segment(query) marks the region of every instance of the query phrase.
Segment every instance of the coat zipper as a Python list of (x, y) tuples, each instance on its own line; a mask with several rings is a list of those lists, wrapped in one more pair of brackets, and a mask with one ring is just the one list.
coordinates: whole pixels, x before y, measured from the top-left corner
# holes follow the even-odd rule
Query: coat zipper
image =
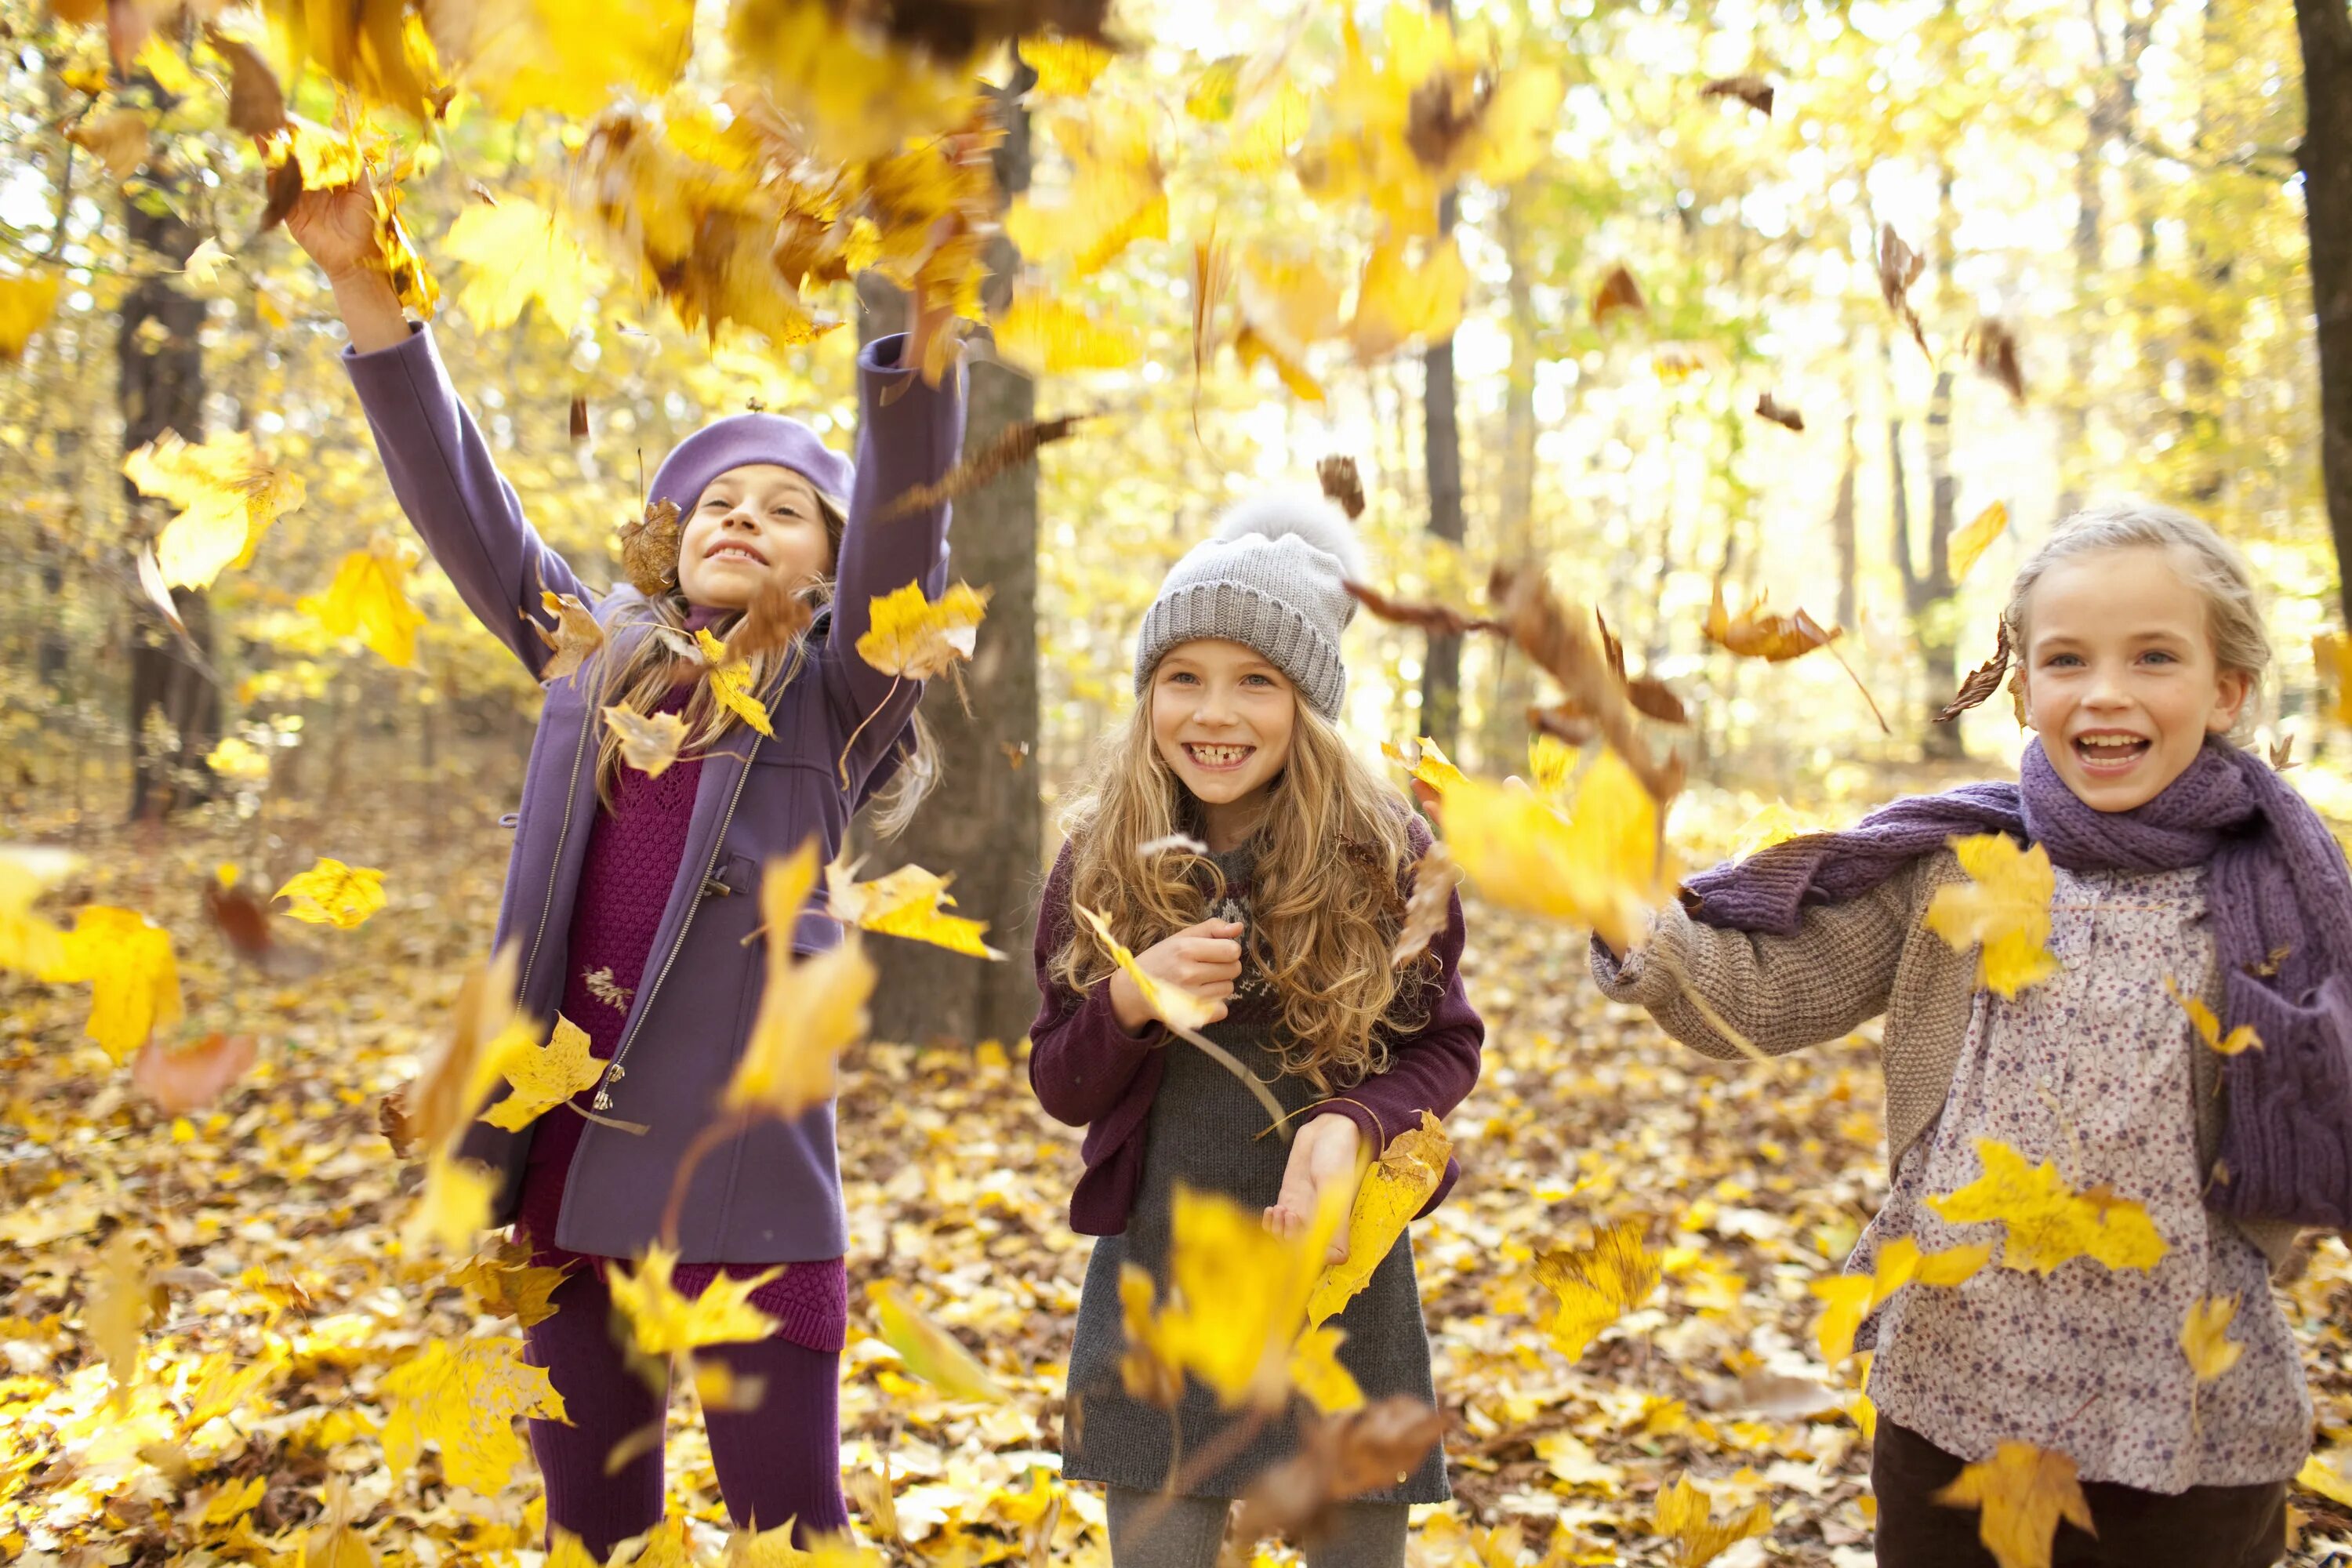
[(709, 881), (740, 796), (749, 778), (761, 739), (754, 734), (751, 749), (744, 754), (739, 776), (684, 920), (652, 983), (638, 997), (636, 1014), (607, 1068), (593, 1104), (599, 1111), (612, 1109), (611, 1086), (625, 1077), (623, 1059), (649, 1011), (688, 934)]
[(547, 892), (538, 927), (518, 985), (518, 998), (526, 995), (551, 913), (562, 854), (573, 814), (578, 775), (593, 714), (583, 718), (567, 784), (565, 807), (554, 852), (555, 864), (551, 866)]

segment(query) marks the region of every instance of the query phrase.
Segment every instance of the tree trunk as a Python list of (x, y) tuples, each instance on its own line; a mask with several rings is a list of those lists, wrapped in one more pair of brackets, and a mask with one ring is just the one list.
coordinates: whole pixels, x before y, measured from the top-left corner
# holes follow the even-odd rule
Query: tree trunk
[(1856, 412), (1849, 410), (1845, 422), (1845, 447), (1843, 462), (1831, 517), (1831, 530), (1839, 568), (1836, 625), (1850, 631), (1857, 626), (1859, 557), (1855, 502), (1859, 457)]
[[(195, 653), (151, 616), (141, 615), (131, 651), (129, 719), (133, 766), (131, 814), (133, 819), (160, 818), (179, 806), (210, 797), (211, 774), (205, 758), (217, 743), (221, 721), (220, 700), (209, 671), (212, 639), (209, 595), (182, 587), (172, 594)], [(126, 453), (171, 428), (191, 443), (203, 440), (204, 366), (198, 339), (205, 305), (176, 289), (173, 277), (198, 244), (199, 236), (170, 213), (148, 212), (134, 202), (124, 208), (129, 253), (172, 271), (143, 277), (122, 298), (117, 353)], [(159, 517), (158, 504), (141, 500), (126, 483), (134, 510)], [(171, 177), (158, 167), (159, 184)]]
[[(1509, 272), (1507, 294), (1511, 355), (1503, 408), (1502, 458), (1494, 493), (1497, 559), (1508, 562), (1537, 559), (1541, 551), (1534, 515), (1537, 432), (1534, 389), (1540, 355), (1526, 219), (1517, 212), (1520, 195), (1514, 192), (1498, 213), (1497, 236)], [(1523, 746), (1525, 711), (1536, 694), (1531, 664), (1501, 644), (1496, 644), (1492, 702), (1482, 727), (1482, 759), (1490, 764), (1508, 759)]]
[[(1038, 494), (1034, 465), (1023, 465), (957, 501), (950, 534), (951, 575), (994, 590), (967, 678), (969, 712), (950, 680), (933, 681), (920, 709), (935, 742), (941, 789), (868, 871), (912, 862), (951, 877), (959, 913), (989, 922), (989, 942), (1011, 956), (995, 963), (884, 936), (872, 943), (881, 973), (873, 1007), (876, 1037), (902, 1041), (1016, 1042), (1034, 1015), (1037, 998), (1026, 955), (1041, 856), (1040, 806), (1034, 757), (1040, 731), (1037, 621)], [(965, 450), (977, 450), (1003, 429), (1035, 417), (1035, 387), (1030, 380), (992, 363), (971, 365)], [(994, 154), (998, 184), (1008, 198), (1027, 187), (1031, 163), (1029, 118), (1018, 102), (1035, 79), (1025, 66), (996, 98), (1008, 134)], [(1019, 257), (1000, 236), (990, 258), (992, 296), (1008, 290)]]
[[(1453, 340), (1451, 336), (1429, 345), (1424, 353), (1423, 429), (1430, 534), (1458, 548), (1465, 537)], [(1432, 633), (1427, 637), (1422, 689), (1421, 731), (1450, 752), (1458, 746), (1461, 712), (1461, 638)], [(1457, 195), (1450, 189), (1440, 197), (1438, 220), (1439, 242), (1450, 243), (1457, 215)], [(1450, 24), (1454, 9), (1453, 0), (1431, 0), (1430, 12)]]
[(2307, 122), (2298, 159), (2303, 171), (2321, 387), (2321, 455), (2323, 487), (2339, 570), (2339, 593), (2352, 616), (2352, 16), (2343, 0), (2297, 0), (2295, 9), (2304, 62)]
[(2089, 460), (2089, 409), (2095, 395), (2093, 350), (2098, 336), (2091, 297), (2104, 274), (2105, 202), (2102, 175), (2110, 144), (2129, 134), (2136, 111), (2141, 58), (2150, 40), (2162, 0), (2152, 0), (2143, 11), (2126, 13), (2120, 46), (2113, 58), (2093, 0), (2090, 21), (2101, 72), (2086, 119), (2084, 145), (2074, 163), (2075, 224), (2071, 243), (2075, 285), (2075, 322), (2068, 336), (2068, 384), (2060, 410), (2062, 484), (2057, 509), (2059, 517), (2070, 516), (2082, 503), (2081, 467)]

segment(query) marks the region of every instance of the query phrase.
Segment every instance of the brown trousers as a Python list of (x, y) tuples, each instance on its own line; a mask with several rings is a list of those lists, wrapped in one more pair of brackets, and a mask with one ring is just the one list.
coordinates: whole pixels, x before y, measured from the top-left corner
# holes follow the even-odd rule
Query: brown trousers
[[(2195, 1488), (2177, 1495), (2151, 1492), (2112, 1483), (2086, 1482), (2082, 1485), (2097, 1536), (2061, 1521), (2051, 1562), (2054, 1568), (2267, 1568), (2285, 1556), (2286, 1483)], [(1966, 1462), (1915, 1433), (1883, 1418), (1876, 1426), (1871, 1475), (1877, 1511), (1876, 1560), (1882, 1568), (1995, 1568), (1995, 1559), (1979, 1541), (1979, 1510), (1937, 1503), (1933, 1495), (1956, 1479)]]

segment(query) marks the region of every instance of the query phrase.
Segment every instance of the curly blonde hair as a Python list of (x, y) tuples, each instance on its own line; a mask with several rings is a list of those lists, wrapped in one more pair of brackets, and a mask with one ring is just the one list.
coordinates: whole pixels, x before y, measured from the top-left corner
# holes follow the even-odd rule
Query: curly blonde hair
[[(1298, 702), (1288, 758), (1270, 789), (1244, 941), (1248, 960), (1269, 984), (1277, 1003), (1274, 1045), (1285, 1070), (1328, 1093), (1386, 1069), (1391, 1042), (1427, 1021), (1438, 962), (1425, 952), (1401, 971), (1391, 959), (1405, 912), (1403, 879), (1412, 862), (1409, 806), (1359, 760), (1329, 722)], [(1069, 900), (1102, 914), (1120, 941), (1139, 952), (1203, 919), (1226, 889), (1213, 862), (1181, 849), (1139, 856), (1139, 845), (1198, 829), (1198, 805), (1166, 763), (1152, 739), (1148, 695), (1126, 726), (1106, 736), (1061, 818), (1071, 853)], [(1114, 965), (1090, 933), (1072, 929), (1048, 964), (1055, 981), (1081, 994), (1112, 973)]]

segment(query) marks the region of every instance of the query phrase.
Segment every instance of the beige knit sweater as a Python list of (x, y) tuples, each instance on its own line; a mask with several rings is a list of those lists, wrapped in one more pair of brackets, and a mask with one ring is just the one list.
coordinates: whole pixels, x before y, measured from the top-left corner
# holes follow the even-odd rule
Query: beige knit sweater
[[(1596, 941), (1591, 952), (1592, 972), (1606, 995), (1643, 1005), (1672, 1037), (1710, 1057), (1733, 1059), (1746, 1054), (1710, 1023), (1692, 995), (1766, 1054), (1780, 1055), (1843, 1037), (1884, 1013), (1881, 1057), (1885, 1080), (1885, 1122), (1890, 1171), (1934, 1121), (1944, 1105), (1972, 1016), (1976, 989), (1977, 950), (1956, 950), (1925, 926), (1926, 910), (1937, 889), (1967, 879), (1948, 848), (1925, 857), (1861, 898), (1806, 910), (1800, 931), (1791, 937), (1717, 929), (1694, 921), (1676, 902), (1659, 910), (1644, 945), (1620, 959)], [(2192, 1075), (2200, 1160), (2208, 1172), (2214, 1167), (2222, 1121), (2219, 1057), (2200, 1048), (2193, 1056)], [(2275, 1266), (2287, 1258), (2297, 1230), (2291, 1223), (2255, 1221), (2240, 1227)], [(2217, 964), (2204, 978), (2203, 997), (2220, 1014), (2223, 981)]]

